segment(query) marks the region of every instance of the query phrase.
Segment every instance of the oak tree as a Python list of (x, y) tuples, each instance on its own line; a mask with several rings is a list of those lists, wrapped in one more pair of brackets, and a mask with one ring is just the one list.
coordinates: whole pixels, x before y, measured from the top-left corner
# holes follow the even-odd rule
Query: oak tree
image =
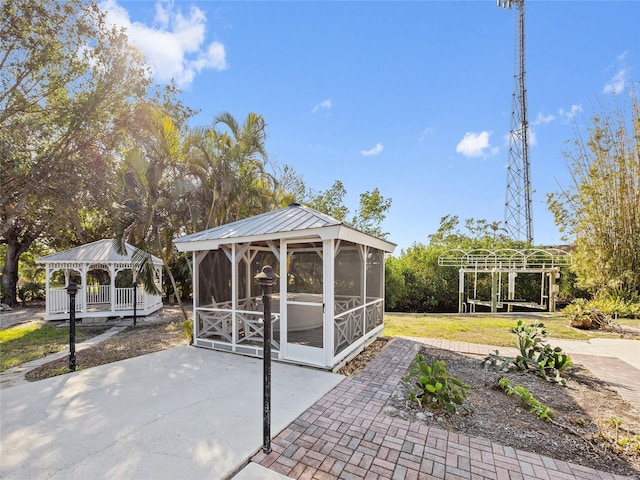
[(144, 95), (149, 82), (148, 70), (140, 53), (130, 46), (124, 31), (106, 26), (102, 13), (96, 3), (82, 0), (4, 0), (0, 5), (0, 167), (0, 242), (7, 244), (1, 280), (5, 301), (15, 305), (19, 258), (37, 238), (53, 243), (70, 231), (76, 233), (81, 241), (83, 217), (94, 215), (110, 204), (114, 152), (121, 142), (132, 103)]

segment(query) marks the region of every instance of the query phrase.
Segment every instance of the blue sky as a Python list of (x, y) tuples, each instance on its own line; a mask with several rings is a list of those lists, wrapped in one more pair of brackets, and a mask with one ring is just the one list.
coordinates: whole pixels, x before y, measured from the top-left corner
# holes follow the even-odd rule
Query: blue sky
[[(267, 148), (271, 159), (293, 166), (311, 188), (325, 191), (339, 178), (348, 192), (346, 202), (352, 213), (357, 207), (360, 193), (379, 188), (383, 196), (392, 199), (392, 207), (383, 225), (389, 240), (399, 245), (396, 253), (416, 242), (428, 243), (428, 236), (436, 231), (444, 214), (501, 222), (504, 218), (507, 155), (515, 68), (516, 10), (499, 9), (494, 0), (458, 1), (234, 1), (139, 1), (107, 0), (101, 3), (112, 22), (128, 28), (130, 37), (154, 67), (154, 80), (163, 83), (174, 77), (183, 90), (182, 101), (200, 111), (193, 125), (208, 125), (219, 112), (228, 111), (241, 121), (250, 111), (263, 115), (268, 125)], [(567, 185), (570, 179), (564, 154), (575, 135), (575, 120), (581, 126), (592, 114), (627, 99), (632, 85), (640, 80), (640, 1), (570, 1), (530, 0), (526, 4), (526, 57), (532, 186), (534, 243), (540, 245), (560, 244), (560, 234), (546, 205), (546, 194)]]

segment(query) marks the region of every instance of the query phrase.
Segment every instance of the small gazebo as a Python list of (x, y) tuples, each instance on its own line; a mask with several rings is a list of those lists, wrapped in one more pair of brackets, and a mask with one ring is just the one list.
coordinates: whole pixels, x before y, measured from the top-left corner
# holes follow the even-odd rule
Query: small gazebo
[(382, 331), (384, 307), (384, 255), (394, 250), (395, 245), (352, 228), (337, 220), (305, 206), (294, 204), (290, 206), (179, 238), (173, 241), (180, 252), (193, 252), (194, 345), (255, 356), (262, 356), (263, 334), (263, 310), (259, 288), (254, 282), (254, 276), (269, 264), (280, 277), (272, 298), (272, 356), (276, 359), (330, 369), (359, 352)]
[[(134, 287), (136, 291), (136, 315), (147, 316), (163, 307), (161, 295), (152, 295), (145, 292), (144, 285), (134, 286), (136, 274), (133, 256), (136, 248), (126, 243), (126, 255), (119, 254), (114, 247), (113, 240), (105, 239), (40, 258), (35, 262), (46, 266), (46, 305), (45, 320), (69, 319), (69, 297), (65, 288), (72, 282), (78, 285), (75, 306), (77, 318), (91, 318), (123, 316), (132, 316), (134, 312)], [(155, 275), (155, 284), (160, 290), (162, 281), (162, 260), (152, 255)]]

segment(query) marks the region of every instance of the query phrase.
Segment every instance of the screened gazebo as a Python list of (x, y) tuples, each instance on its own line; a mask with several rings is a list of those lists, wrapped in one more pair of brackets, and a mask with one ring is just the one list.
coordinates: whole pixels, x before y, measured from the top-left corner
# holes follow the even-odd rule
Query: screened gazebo
[[(133, 260), (134, 247), (126, 243), (127, 255), (120, 255), (113, 246), (113, 240), (105, 239), (40, 258), (35, 262), (46, 266), (46, 305), (45, 320), (69, 319), (69, 296), (65, 288), (72, 282), (78, 285), (75, 306), (77, 318), (100, 318), (120, 316), (134, 316), (134, 288), (133, 283), (137, 280)], [(136, 314), (142, 316), (148, 315), (162, 308), (162, 296), (145, 293), (143, 284), (136, 288)], [(162, 260), (152, 255), (156, 286), (160, 289), (162, 282)]]
[(180, 251), (193, 253), (194, 344), (198, 346), (262, 357), (264, 322), (260, 291), (253, 278), (266, 265), (272, 266), (280, 278), (272, 296), (272, 358), (330, 369), (361, 350), (380, 333), (383, 327), (384, 299), (384, 254), (394, 250), (394, 244), (358, 231), (333, 218), (299, 204), (293, 204), (287, 207), (176, 239), (174, 243)]

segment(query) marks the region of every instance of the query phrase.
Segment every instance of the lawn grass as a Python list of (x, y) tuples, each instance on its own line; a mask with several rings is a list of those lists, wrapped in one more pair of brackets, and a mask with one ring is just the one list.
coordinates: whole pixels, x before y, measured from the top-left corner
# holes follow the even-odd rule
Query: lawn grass
[[(427, 314), (404, 315), (385, 314), (385, 326), (383, 334), (390, 337), (403, 336), (430, 338), (439, 338), (458, 341), (499, 346), (513, 346), (514, 338), (508, 331), (517, 324), (518, 319), (512, 316), (474, 315), (443, 315)], [(536, 319), (524, 319), (528, 324), (540, 320), (550, 332), (549, 338), (556, 338), (580, 340), (586, 340), (595, 336), (587, 332), (583, 332), (569, 327), (569, 320), (565, 317), (557, 315)]]
[[(17, 325), (0, 331), (0, 372), (15, 366), (67, 348), (69, 341), (69, 328), (59, 328), (52, 324), (42, 323), (30, 323), (23, 325)], [(76, 329), (76, 341), (80, 342), (104, 332), (107, 327), (83, 327)]]

